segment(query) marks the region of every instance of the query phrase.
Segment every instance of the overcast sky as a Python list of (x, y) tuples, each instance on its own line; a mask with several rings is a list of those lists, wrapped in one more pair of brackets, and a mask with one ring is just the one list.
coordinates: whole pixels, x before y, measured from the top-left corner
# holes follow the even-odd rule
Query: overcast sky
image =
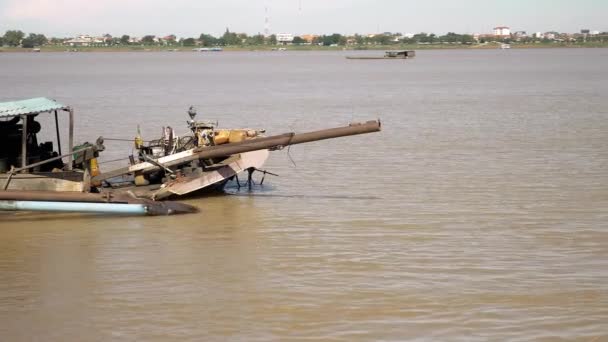
[(221, 34), (228, 26), (233, 31), (252, 34), (264, 32), (265, 7), (267, 6), (271, 32), (300, 34), (313, 33), (370, 33), (390, 31), (406, 33), (429, 32), (441, 34), (451, 31), (462, 33), (488, 33), (496, 26), (510, 26), (514, 31), (522, 30), (530, 32), (545, 31), (576, 32), (585, 27), (593, 30), (608, 31), (608, 0), (426, 0), (422, 1), (400, 0), (170, 0), (0, 0), (0, 32), (11, 29), (42, 33), (51, 36), (71, 36), (82, 33), (95, 34), (109, 33), (115, 35), (123, 34), (138, 35), (150, 34), (159, 35), (197, 36), (201, 33)]

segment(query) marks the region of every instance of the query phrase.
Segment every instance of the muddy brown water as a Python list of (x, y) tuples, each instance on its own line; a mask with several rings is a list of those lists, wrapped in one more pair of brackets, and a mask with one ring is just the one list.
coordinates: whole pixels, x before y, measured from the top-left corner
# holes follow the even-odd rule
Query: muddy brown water
[[(132, 139), (139, 123), (145, 139), (157, 138), (165, 125), (185, 133), (188, 105), (196, 105), (200, 118), (219, 121), (220, 126), (266, 128), (270, 134), (315, 129), (381, 117), (383, 133), (303, 145), (272, 153), (266, 168), (281, 177), (270, 177), (252, 193), (231, 189), (229, 195), (187, 199), (202, 213), (175, 217), (111, 217), (64, 214), (0, 214), (0, 335), (4, 341), (189, 340), (434, 340), (565, 340), (600, 341), (608, 339), (608, 49), (509, 51), (423, 51), (412, 61), (345, 60), (346, 52), (99, 53), (0, 54), (0, 101), (47, 95), (76, 108), (77, 141), (94, 141), (97, 136)], [(122, 159), (132, 151), (129, 142), (108, 141), (102, 160)], [(100, 165), (106, 169), (125, 165), (121, 161)]]

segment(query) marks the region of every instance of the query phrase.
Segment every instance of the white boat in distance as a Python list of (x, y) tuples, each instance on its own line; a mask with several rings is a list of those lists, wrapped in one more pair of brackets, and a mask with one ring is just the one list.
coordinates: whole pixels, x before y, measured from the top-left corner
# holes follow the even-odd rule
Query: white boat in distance
[(214, 47), (212, 48), (196, 48), (192, 49), (192, 51), (199, 52), (219, 52), (224, 50), (220, 47)]
[(501, 49), (510, 49), (511, 47), (511, 45), (506, 43), (502, 43), (501, 45)]

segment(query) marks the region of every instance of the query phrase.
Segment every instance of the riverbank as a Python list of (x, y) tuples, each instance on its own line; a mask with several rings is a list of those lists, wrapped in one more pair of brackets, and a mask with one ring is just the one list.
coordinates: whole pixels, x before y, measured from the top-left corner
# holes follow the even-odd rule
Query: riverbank
[[(400, 50), (424, 50), (457, 49), (473, 50), (478, 49), (496, 49), (500, 48), (500, 43), (487, 43), (483, 44), (466, 45), (456, 44), (415, 44), (359, 46), (324, 46), (308, 45), (272, 46), (263, 45), (257, 46), (229, 46), (223, 47), (223, 51), (271, 51), (279, 49), (284, 49), (287, 51), (350, 51), (367, 50), (371, 51)], [(55, 46), (45, 46), (38, 49), (31, 49), (16, 47), (4, 47), (0, 48), (0, 52), (5, 52), (9, 53), (14, 52), (191, 52), (196, 47), (186, 47), (166, 46), (167, 47), (149, 46), (77, 47)], [(541, 49), (558, 48), (608, 48), (608, 43), (544, 43), (522, 44), (514, 43), (510, 45), (512, 49)]]

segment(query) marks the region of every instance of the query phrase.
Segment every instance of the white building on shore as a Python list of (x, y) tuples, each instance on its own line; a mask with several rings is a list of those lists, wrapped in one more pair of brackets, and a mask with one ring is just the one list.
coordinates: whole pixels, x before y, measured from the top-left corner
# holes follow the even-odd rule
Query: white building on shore
[(70, 39), (64, 42), (64, 44), (71, 46), (90, 46), (101, 45), (105, 44), (105, 38), (103, 37), (95, 37), (88, 35), (79, 35), (78, 37)]
[(293, 42), (294, 38), (294, 36), (293, 34), (285, 33), (280, 33), (276, 35), (277, 43), (286, 45)]
[(495, 36), (504, 37), (509, 37), (511, 34), (511, 30), (509, 27), (503, 26), (498, 26), (493, 29), (493, 32)]

